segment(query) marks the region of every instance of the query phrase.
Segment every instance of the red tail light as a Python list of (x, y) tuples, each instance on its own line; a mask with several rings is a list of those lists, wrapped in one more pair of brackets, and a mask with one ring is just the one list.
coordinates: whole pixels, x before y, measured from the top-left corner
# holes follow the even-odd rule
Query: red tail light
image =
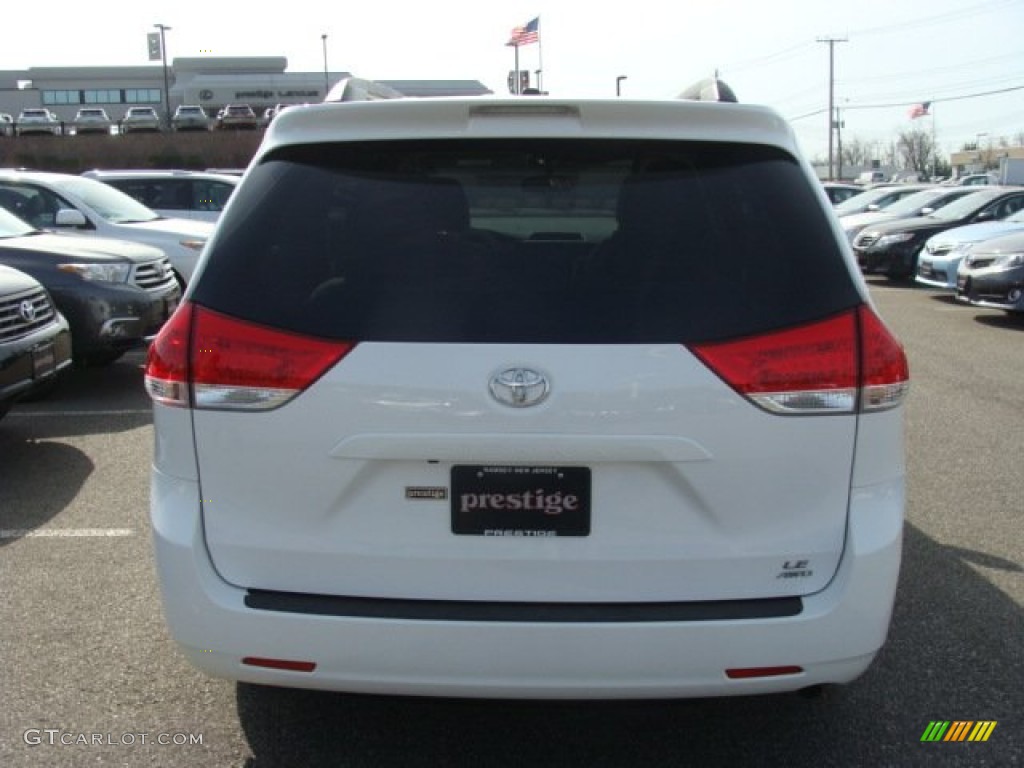
[(816, 414), (852, 413), (858, 410), (877, 410), (899, 405), (907, 391), (909, 374), (905, 355), (899, 343), (868, 307), (862, 306), (827, 319), (798, 327), (728, 342), (697, 345), (690, 349), (706, 365), (734, 389), (761, 407), (772, 412), (790, 414)]
[(308, 387), (353, 348), (354, 343), (319, 339), (278, 330), (230, 317), (187, 302), (175, 312), (150, 347), (146, 370), (146, 387), (152, 398), (163, 404), (187, 407), (245, 410), (266, 410), (280, 406)]

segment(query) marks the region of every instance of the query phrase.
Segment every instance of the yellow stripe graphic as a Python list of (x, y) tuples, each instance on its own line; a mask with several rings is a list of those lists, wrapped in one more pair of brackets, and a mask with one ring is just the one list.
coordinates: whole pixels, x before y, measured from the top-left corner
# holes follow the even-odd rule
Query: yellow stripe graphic
[(970, 741), (987, 741), (996, 725), (996, 721), (979, 721), (974, 728), (968, 739)]

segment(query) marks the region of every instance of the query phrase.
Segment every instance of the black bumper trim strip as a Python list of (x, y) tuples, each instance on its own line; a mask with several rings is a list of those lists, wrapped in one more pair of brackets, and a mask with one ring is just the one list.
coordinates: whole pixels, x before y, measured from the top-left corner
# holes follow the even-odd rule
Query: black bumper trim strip
[(536, 623), (596, 623), (693, 622), (781, 618), (799, 615), (803, 609), (800, 597), (694, 602), (593, 603), (482, 602), (474, 601), (424, 600), (336, 596), (257, 590), (249, 590), (245, 598), (245, 606), (257, 610), (313, 615), (392, 620)]

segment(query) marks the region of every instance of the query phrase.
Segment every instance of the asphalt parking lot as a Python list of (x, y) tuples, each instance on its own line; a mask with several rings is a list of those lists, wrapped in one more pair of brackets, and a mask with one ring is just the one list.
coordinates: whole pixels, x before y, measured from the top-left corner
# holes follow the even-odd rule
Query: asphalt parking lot
[[(874, 280), (872, 290), (882, 314), (905, 342), (911, 362), (912, 391), (907, 410), (909, 483), (904, 565), (889, 642), (867, 675), (848, 687), (815, 699), (792, 696), (660, 702), (489, 702), (356, 696), (259, 688), (203, 677), (184, 662), (165, 632), (153, 569), (148, 524), (148, 470), (153, 448), (149, 402), (141, 388), (141, 353), (133, 353), (109, 368), (77, 371), (51, 399), (18, 405), (0, 425), (0, 766), (158, 765), (163, 766), (588, 766), (778, 765), (805, 766), (1024, 765), (1024, 549), (1021, 462), (1024, 432), (1024, 320), (955, 304), (939, 294)], [(986, 742), (921, 742), (932, 721), (996, 722)]]

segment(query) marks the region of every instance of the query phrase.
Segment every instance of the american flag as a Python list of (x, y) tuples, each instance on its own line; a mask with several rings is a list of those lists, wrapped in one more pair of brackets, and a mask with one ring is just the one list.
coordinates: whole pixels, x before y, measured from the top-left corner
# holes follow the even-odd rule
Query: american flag
[(518, 26), (513, 29), (509, 40), (505, 45), (512, 46), (521, 46), (539, 42), (539, 17), (536, 17), (523, 26)]
[(915, 105), (910, 109), (908, 114), (910, 119), (914, 119), (929, 115), (929, 110), (931, 102), (927, 101)]

